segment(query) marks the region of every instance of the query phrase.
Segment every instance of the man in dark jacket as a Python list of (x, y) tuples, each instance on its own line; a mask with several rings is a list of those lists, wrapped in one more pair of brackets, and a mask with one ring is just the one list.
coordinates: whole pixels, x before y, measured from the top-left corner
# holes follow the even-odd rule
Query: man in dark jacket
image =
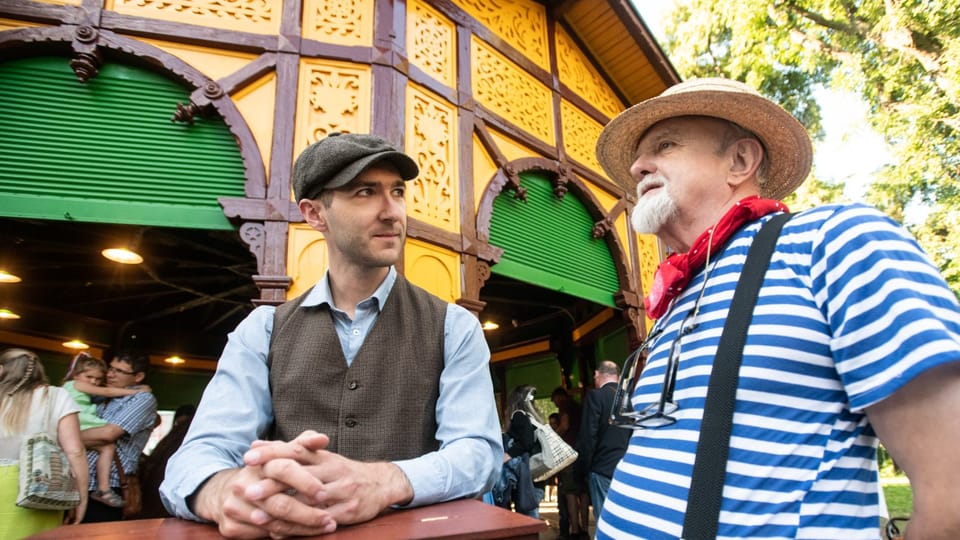
[(594, 374), (596, 390), (588, 393), (585, 399), (577, 445), (579, 456), (576, 466), (588, 478), (589, 492), (595, 517), (599, 515), (616, 466), (624, 455), (629, 441), (631, 431), (611, 425), (609, 420), (617, 385), (618, 366), (613, 361), (603, 360), (598, 366)]

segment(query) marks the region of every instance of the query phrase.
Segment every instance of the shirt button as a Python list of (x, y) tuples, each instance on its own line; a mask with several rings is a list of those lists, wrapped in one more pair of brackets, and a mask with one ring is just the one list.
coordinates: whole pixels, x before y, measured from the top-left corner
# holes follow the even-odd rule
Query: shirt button
[(360, 386), (359, 385), (357, 381), (350, 381), (348, 385), (348, 387), (350, 390), (354, 390), (358, 388)]
[(358, 422), (354, 419), (348, 419), (344, 422), (346, 426), (352, 428), (356, 426)]
[(359, 330), (357, 329), (353, 329), (352, 332), (353, 335), (356, 336), (360, 334)]

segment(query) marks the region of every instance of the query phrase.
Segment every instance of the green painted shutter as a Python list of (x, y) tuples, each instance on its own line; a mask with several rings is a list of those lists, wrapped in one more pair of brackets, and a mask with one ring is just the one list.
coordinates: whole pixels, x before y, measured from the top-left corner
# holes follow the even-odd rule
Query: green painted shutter
[(550, 181), (539, 174), (525, 172), (521, 177), (521, 185), (527, 189), (527, 202), (515, 199), (512, 192), (501, 193), (494, 201), (490, 227), (490, 243), (504, 249), (501, 260), (490, 268), (494, 273), (612, 307), (616, 307), (613, 297), (620, 287), (615, 265), (606, 243), (601, 239), (594, 239), (591, 234), (594, 222), (583, 203), (570, 192), (561, 200), (554, 196)]
[(221, 118), (197, 119), (193, 125), (170, 121), (178, 103), (189, 103), (189, 89), (148, 69), (109, 62), (102, 67), (98, 76), (80, 84), (65, 57), (29, 57), (0, 63), (0, 216), (217, 229), (232, 229), (216, 200), (218, 196), (244, 197), (245, 172), (237, 143)]

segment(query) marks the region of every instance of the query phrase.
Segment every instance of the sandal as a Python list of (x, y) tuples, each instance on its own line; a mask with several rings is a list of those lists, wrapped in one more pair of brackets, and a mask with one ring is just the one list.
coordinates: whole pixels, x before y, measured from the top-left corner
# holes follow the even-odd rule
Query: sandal
[(103, 491), (99, 490), (93, 492), (91, 498), (104, 504), (116, 508), (122, 508), (124, 505), (124, 500), (116, 493), (112, 489)]

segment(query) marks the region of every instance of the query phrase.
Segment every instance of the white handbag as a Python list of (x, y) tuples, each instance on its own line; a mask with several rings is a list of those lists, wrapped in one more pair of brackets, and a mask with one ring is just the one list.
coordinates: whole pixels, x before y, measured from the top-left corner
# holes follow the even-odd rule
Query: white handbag
[(541, 482), (547, 480), (575, 462), (578, 456), (577, 451), (563, 440), (561, 436), (548, 425), (542, 424), (528, 414), (528, 417), (535, 428), (535, 435), (541, 446), (541, 452), (530, 456), (529, 463), (532, 477), (534, 482)]

